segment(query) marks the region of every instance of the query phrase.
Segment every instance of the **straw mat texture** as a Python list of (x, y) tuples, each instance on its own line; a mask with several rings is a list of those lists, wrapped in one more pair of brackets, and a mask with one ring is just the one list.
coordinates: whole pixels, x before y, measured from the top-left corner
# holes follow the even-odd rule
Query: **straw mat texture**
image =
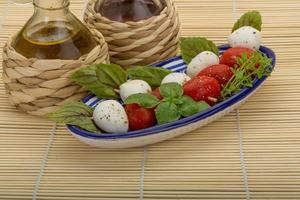
[[(299, 57), (300, 49), (300, 0), (294, 0), (250, 0), (175, 0), (182, 22), (182, 34), (186, 36), (201, 35), (213, 40), (218, 44), (225, 43), (234, 20), (244, 12), (253, 9), (260, 10), (263, 16), (263, 43), (276, 51), (278, 58), (277, 69), (260, 91), (238, 110), (219, 120), (203, 128), (181, 137), (145, 148), (140, 148), (121, 150), (105, 150), (92, 148), (80, 143), (68, 133), (63, 126), (55, 126), (52, 122), (16, 111), (8, 102), (5, 92), (2, 78), (0, 78), (0, 200), (22, 200), (27, 199), (52, 200), (117, 200), (122, 199), (127, 200), (222, 199), (273, 200), (300, 199), (300, 61)], [(31, 6), (17, 6), (0, 0), (0, 49), (4, 44), (8, 37), (21, 27), (32, 12)], [(83, 16), (84, 0), (71, 0), (71, 10), (79, 16)]]

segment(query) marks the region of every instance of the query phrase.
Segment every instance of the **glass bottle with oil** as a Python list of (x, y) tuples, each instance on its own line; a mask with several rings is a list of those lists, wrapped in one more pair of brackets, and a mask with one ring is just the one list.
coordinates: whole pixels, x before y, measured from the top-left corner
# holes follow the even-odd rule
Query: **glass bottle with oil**
[(160, 14), (160, 13), (166, 5), (165, 1), (163, 0), (98, 0), (96, 4), (95, 5), (95, 11), (99, 13), (103, 16), (111, 20), (116, 21), (122, 22), (133, 21), (138, 21), (147, 19), (153, 16), (156, 16)]
[(28, 58), (49, 59), (56, 59), (75, 60), (88, 53), (98, 44), (90, 32), (69, 10), (69, 0), (33, 0), (34, 8), (34, 14), (29, 20), (18, 34), (12, 44), (17, 52)]

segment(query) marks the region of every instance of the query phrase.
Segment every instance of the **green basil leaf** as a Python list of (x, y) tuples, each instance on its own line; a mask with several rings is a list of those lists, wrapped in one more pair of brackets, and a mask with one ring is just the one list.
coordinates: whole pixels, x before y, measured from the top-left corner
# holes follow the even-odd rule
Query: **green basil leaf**
[(181, 85), (177, 83), (173, 82), (175, 83), (170, 83), (162, 84), (160, 87), (160, 92), (163, 97), (168, 98), (172, 98), (172, 99), (176, 98), (180, 98), (183, 94), (183, 89)]
[(96, 74), (96, 65), (90, 65), (92, 66), (84, 67), (74, 72), (70, 77), (70, 79), (80, 85), (87, 85), (95, 82), (98, 81), (98, 78)]
[(160, 102), (161, 101), (154, 96), (149, 94), (133, 94), (126, 99), (124, 103), (127, 104), (131, 104), (135, 103), (144, 108), (153, 108), (159, 104)]
[(184, 96), (180, 99), (184, 102), (182, 104), (178, 106), (180, 114), (185, 117), (191, 116), (195, 114), (205, 110), (209, 108), (210, 106), (206, 103), (204, 101), (198, 102), (194, 101), (191, 97), (188, 96)]
[(177, 105), (183, 104), (184, 102), (183, 103), (182, 98), (174, 98), (176, 99), (172, 99), (172, 102)]
[(199, 110), (198, 112), (204, 111), (205, 110), (211, 107), (210, 106), (210, 105), (203, 101), (199, 101), (201, 102), (197, 102), (197, 106)]
[(219, 51), (217, 47), (213, 42), (201, 37), (189, 37), (185, 38), (181, 38), (180, 40), (180, 43), (181, 53), (184, 60), (188, 65), (194, 57), (195, 58), (199, 53), (200, 53), (204, 51), (209, 51), (213, 52), (217, 55), (219, 55)]
[(94, 124), (91, 118), (93, 114), (93, 109), (81, 102), (73, 102), (64, 106), (63, 106), (56, 111), (47, 115), (49, 119), (58, 123), (62, 123), (66, 124), (75, 125), (81, 128), (91, 132), (100, 132)]
[(177, 107), (174, 103), (166, 102), (162, 102), (164, 103), (159, 104), (157, 108), (156, 109), (156, 117), (158, 124), (163, 124), (175, 121), (179, 119), (180, 119), (180, 114)]
[(166, 97), (161, 101), (164, 102), (168, 102), (173, 103), (177, 105), (179, 105), (183, 103), (180, 96), (180, 98), (176, 98)]
[(242, 15), (237, 21), (234, 25), (232, 32), (233, 32), (238, 29), (244, 26), (250, 26), (260, 31), (261, 31), (262, 23), (262, 19), (260, 13), (257, 11), (251, 11)]
[(84, 87), (93, 93), (99, 98), (118, 99), (120, 95), (114, 90), (119, 88), (122, 83), (126, 82), (127, 74), (126, 76), (126, 71), (117, 65), (111, 64), (99, 64), (97, 65), (93, 65), (79, 69), (70, 76), (70, 79), (76, 83)]
[(147, 82), (151, 87), (159, 87), (164, 77), (171, 73), (172, 73), (172, 71), (159, 67), (150, 67), (140, 66), (136, 66), (136, 67), (128, 69), (127, 72), (129, 76), (130, 79), (134, 79), (143, 80)]
[(127, 74), (125, 70), (121, 67), (119, 65), (113, 64), (99, 64), (96, 71), (98, 77), (100, 81), (104, 84), (106, 84), (111, 86), (115, 88), (119, 88), (119, 86), (127, 81)]

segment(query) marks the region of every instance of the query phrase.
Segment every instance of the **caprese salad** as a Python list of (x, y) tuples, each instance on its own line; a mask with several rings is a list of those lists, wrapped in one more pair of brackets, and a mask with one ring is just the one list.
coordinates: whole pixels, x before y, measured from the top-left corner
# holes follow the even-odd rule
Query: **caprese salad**
[(260, 14), (256, 11), (252, 11), (245, 14), (236, 22), (228, 39), (230, 48), (220, 55), (217, 47), (213, 42), (201, 37), (180, 38), (181, 56), (187, 65), (186, 73), (173, 72), (163, 68), (158, 67), (134, 66), (127, 70), (118, 65), (112, 64), (105, 64), (93, 65), (80, 69), (70, 76), (71, 80), (87, 89), (103, 100), (94, 109), (81, 102), (73, 102), (62, 107), (55, 112), (48, 115), (50, 119), (60, 123), (71, 124), (94, 133), (121, 133), (148, 128), (157, 125), (169, 123), (201, 112), (216, 104), (229, 98), (234, 94), (247, 87), (252, 87), (253, 80), (270, 74), (271, 67), (271, 60), (259, 51), (261, 43), (261, 27), (262, 23)]

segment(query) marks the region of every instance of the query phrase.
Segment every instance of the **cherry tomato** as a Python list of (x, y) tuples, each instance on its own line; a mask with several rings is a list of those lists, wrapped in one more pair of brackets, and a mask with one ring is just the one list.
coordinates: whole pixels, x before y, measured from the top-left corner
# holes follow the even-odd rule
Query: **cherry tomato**
[(191, 97), (196, 101), (204, 101), (211, 105), (213, 105), (217, 103), (218, 99), (221, 95), (221, 89), (220, 85), (216, 79), (212, 77), (204, 76), (196, 76), (191, 80), (186, 83), (183, 87), (184, 91), (184, 94)]
[(155, 88), (157, 89), (153, 90), (151, 94), (156, 97), (160, 100), (164, 99), (163, 98), (160, 93), (160, 92), (159, 88)]
[(138, 130), (148, 128), (154, 126), (156, 122), (155, 113), (154, 109), (149, 109), (143, 108), (136, 104), (129, 104), (125, 106), (125, 109), (128, 117), (129, 123), (129, 127), (131, 131)]
[(215, 78), (219, 83), (222, 87), (223, 86), (232, 78), (233, 74), (230, 67), (226, 65), (222, 64), (217, 64), (219, 65), (213, 65), (206, 68), (200, 72), (197, 76), (206, 76)]

